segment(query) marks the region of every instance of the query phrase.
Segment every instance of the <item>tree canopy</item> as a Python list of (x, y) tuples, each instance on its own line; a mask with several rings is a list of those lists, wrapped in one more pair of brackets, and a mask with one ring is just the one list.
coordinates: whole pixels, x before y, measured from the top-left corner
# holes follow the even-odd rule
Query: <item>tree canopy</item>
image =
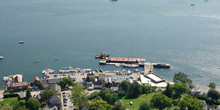
[(169, 83), (168, 84), (165, 91), (164, 90), (163, 94), (170, 98), (173, 96), (173, 95), (172, 89)]
[(215, 103), (217, 101), (220, 95), (219, 92), (213, 89), (210, 89), (208, 92), (207, 96), (210, 97)]
[(62, 80), (61, 80), (59, 85), (60, 85), (62, 89), (66, 89), (70, 86), (73, 86), (75, 84), (73, 82), (70, 78), (64, 77), (63, 76)]
[(91, 103), (89, 106), (89, 110), (110, 110), (111, 109), (111, 105), (107, 103), (108, 102), (101, 100), (103, 99), (97, 100), (99, 99), (93, 99), (92, 98)]
[(210, 82), (208, 86), (210, 89), (215, 89), (217, 85), (215, 84), (217, 83), (211, 82)]
[(39, 109), (41, 105), (38, 99), (33, 98), (29, 98), (25, 105), (26, 105), (27, 108), (31, 110), (38, 110)]
[(57, 91), (53, 89), (47, 89), (49, 88), (45, 89), (45, 91), (44, 91), (40, 94), (41, 98), (40, 101), (43, 102), (48, 102), (49, 98), (50, 98), (57, 93)]
[(173, 97), (174, 98), (179, 98), (184, 94), (189, 92), (189, 89), (187, 85), (183, 83), (174, 83), (176, 84), (172, 85)]
[(202, 101), (200, 101), (196, 98), (191, 97), (193, 96), (187, 95), (183, 97), (182, 97), (179, 103), (178, 102), (178, 106), (180, 107), (181, 110), (189, 109), (187, 110), (202, 110), (204, 105), (200, 102)]
[(192, 84), (192, 80), (188, 78), (188, 75), (182, 72), (178, 72), (180, 73), (175, 73), (174, 78), (174, 82), (188, 84), (186, 85), (191, 85)]
[(122, 80), (121, 87), (125, 92), (126, 93), (127, 93), (130, 87), (131, 83), (126, 80), (124, 80), (123, 82)]
[(149, 104), (145, 102), (142, 102), (140, 106), (139, 110), (151, 110), (151, 108)]
[(135, 98), (139, 97), (142, 93), (142, 88), (140, 84), (138, 82), (134, 81), (131, 85), (128, 91), (127, 96), (132, 97), (130, 98)]
[(121, 100), (119, 100), (115, 102), (115, 108), (114, 106), (113, 110), (126, 110), (126, 108)]
[(159, 108), (157, 109), (161, 110), (167, 107), (171, 107), (172, 101), (172, 100), (165, 95), (163, 94), (156, 94), (158, 95), (154, 95), (151, 100), (152, 101), (150, 101), (153, 108)]
[(81, 110), (82, 109), (85, 107), (88, 107), (88, 98), (86, 93), (85, 92), (84, 88), (82, 86), (78, 85), (77, 85), (73, 87), (71, 97), (71, 101), (73, 102), (77, 109)]
[(27, 89), (26, 93), (26, 97), (27, 101), (31, 96), (31, 93), (29, 89)]
[(106, 101), (110, 104), (114, 105), (115, 102), (118, 98), (117, 94), (114, 93), (111, 89), (103, 87), (100, 91), (99, 95), (102, 99)]

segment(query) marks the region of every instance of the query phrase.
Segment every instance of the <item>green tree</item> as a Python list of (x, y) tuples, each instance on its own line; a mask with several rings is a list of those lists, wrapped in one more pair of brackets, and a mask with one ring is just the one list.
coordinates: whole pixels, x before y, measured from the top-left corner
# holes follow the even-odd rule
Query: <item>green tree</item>
[(168, 84), (165, 91), (164, 90), (163, 94), (170, 98), (174, 95), (172, 94), (173, 92), (171, 87), (169, 83)]
[(43, 85), (39, 80), (38, 82), (37, 80), (36, 85), (40, 90), (43, 90), (44, 89)]
[(142, 90), (142, 94), (148, 94), (154, 92), (155, 92), (155, 88), (152, 87), (148, 85), (141, 85)]
[(87, 75), (86, 80), (87, 82), (91, 82), (90, 79), (89, 75), (88, 77)]
[(189, 89), (186, 84), (180, 83), (175, 83), (172, 87), (173, 94), (173, 98), (177, 98), (176, 99), (181, 97), (184, 93), (185, 94), (189, 92)]
[(81, 110), (82, 109), (85, 107), (87, 108), (88, 106), (88, 98), (83, 87), (79, 85), (77, 85), (73, 87), (71, 97), (71, 101), (73, 102), (77, 109)]
[(189, 109), (187, 110), (202, 110), (204, 105), (200, 102), (202, 101), (200, 101), (196, 98), (191, 97), (193, 96), (187, 95), (183, 97), (182, 97), (179, 103), (178, 102), (178, 106), (180, 107), (181, 110)]
[(26, 97), (27, 101), (31, 96), (31, 93), (29, 89), (27, 89), (26, 93)]
[(174, 78), (174, 82), (188, 84), (186, 85), (191, 85), (192, 84), (192, 80), (188, 78), (188, 75), (182, 72), (178, 72), (180, 73), (175, 73)]
[(212, 101), (216, 102), (218, 100), (219, 96), (219, 92), (213, 89), (210, 89), (208, 92), (207, 96), (211, 98), (212, 100)]
[(41, 105), (39, 101), (40, 100), (38, 100), (34, 98), (29, 98), (27, 102), (26, 103), (26, 107), (31, 110), (38, 110), (39, 109)]
[(92, 98), (91, 103), (89, 106), (89, 110), (110, 110), (111, 109), (111, 105), (107, 103), (108, 102), (101, 100), (103, 99), (97, 100), (98, 99), (93, 99)]
[(44, 91), (40, 94), (41, 98), (40, 101), (43, 103), (47, 103), (49, 99), (50, 98), (57, 93), (57, 91), (53, 89), (47, 89), (49, 88), (45, 89), (45, 91)]
[(117, 94), (114, 93), (111, 89), (104, 87), (100, 90), (99, 96), (103, 98), (102, 99), (108, 102), (109, 104), (114, 105), (115, 102), (118, 98)]
[(126, 108), (121, 100), (119, 100), (115, 102), (115, 108), (114, 106), (112, 110), (126, 110)]
[(142, 89), (141, 85), (137, 82), (136, 81), (132, 83), (129, 89), (127, 96), (132, 98), (136, 98), (140, 96), (142, 93)]
[(151, 110), (151, 108), (149, 104), (145, 102), (144, 102), (142, 103), (141, 104), (139, 110)]
[(215, 89), (217, 85), (215, 85), (217, 84), (213, 82), (209, 82), (211, 83), (207, 86), (211, 89)]
[(131, 84), (131, 83), (126, 80), (124, 80), (123, 82), (122, 80), (121, 87), (125, 92), (126, 93), (127, 93)]
[(161, 94), (156, 94), (158, 95), (154, 95), (151, 100), (152, 101), (150, 101), (153, 108), (159, 108), (157, 109), (161, 110), (167, 107), (171, 107), (172, 102), (171, 99), (166, 96), (167, 95)]
[(59, 85), (60, 85), (62, 89), (66, 89), (70, 87), (68, 86), (74, 86), (74, 83), (73, 82), (70, 78), (64, 77), (63, 76), (62, 80), (61, 80)]

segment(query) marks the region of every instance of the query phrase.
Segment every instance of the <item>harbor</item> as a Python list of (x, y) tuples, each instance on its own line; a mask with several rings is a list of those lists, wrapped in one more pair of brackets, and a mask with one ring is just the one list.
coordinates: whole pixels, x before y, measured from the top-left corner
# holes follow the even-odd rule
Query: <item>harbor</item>
[(145, 62), (147, 61), (143, 58), (127, 58), (113, 57), (109, 57), (109, 54), (105, 53), (105, 54), (98, 55), (94, 58), (97, 58), (97, 56), (100, 56), (101, 60), (99, 62), (100, 65), (116, 65), (114, 66), (119, 67), (121, 66), (125, 68), (134, 68), (143, 67), (144, 69), (144, 73), (148, 74), (149, 73), (153, 73), (153, 68), (170, 68), (171, 66), (170, 64), (164, 63), (155, 63)]

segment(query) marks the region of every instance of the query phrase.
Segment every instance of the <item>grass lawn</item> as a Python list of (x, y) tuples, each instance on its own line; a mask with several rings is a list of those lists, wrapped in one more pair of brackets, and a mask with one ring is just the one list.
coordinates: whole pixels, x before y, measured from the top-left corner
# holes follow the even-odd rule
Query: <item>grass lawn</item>
[(0, 104), (0, 109), (3, 110), (7, 110), (5, 109), (9, 110), (12, 110), (13, 108), (12, 103), (18, 100), (18, 97), (14, 97), (12, 98), (5, 98)]
[[(150, 101), (152, 97), (156, 94), (161, 94), (161, 92), (154, 92), (156, 93), (144, 94), (135, 99), (126, 99), (126, 96), (122, 97), (121, 99), (126, 107), (127, 109), (132, 110), (138, 110), (142, 102), (148, 102), (146, 103), (150, 104)], [(179, 108), (175, 106), (170, 107), (173, 109), (174, 108)], [(130, 105), (131, 100), (133, 103), (133, 105)]]

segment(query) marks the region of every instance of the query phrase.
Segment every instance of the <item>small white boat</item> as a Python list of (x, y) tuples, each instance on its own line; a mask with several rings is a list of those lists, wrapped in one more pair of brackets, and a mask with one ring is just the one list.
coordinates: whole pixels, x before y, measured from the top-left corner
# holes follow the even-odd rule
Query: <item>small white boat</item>
[(126, 64), (124, 65), (123, 66), (123, 67), (128, 68), (138, 68), (140, 66), (137, 64)]
[(23, 41), (18, 41), (18, 44), (23, 44), (25, 42)]
[(4, 57), (5, 56), (0, 56), (0, 59), (3, 59)]

